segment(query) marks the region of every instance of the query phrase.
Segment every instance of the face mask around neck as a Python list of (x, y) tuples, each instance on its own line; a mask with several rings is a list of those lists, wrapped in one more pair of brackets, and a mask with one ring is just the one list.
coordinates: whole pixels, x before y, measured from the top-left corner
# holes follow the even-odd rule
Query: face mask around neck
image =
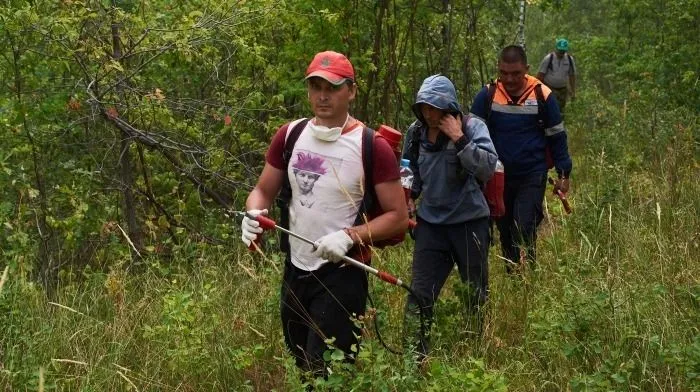
[(320, 140), (325, 141), (332, 142), (337, 140), (341, 135), (344, 128), (348, 121), (350, 116), (348, 115), (343, 126), (339, 127), (334, 127), (330, 128), (326, 126), (321, 125), (317, 125), (310, 121), (308, 124), (309, 129), (314, 137)]

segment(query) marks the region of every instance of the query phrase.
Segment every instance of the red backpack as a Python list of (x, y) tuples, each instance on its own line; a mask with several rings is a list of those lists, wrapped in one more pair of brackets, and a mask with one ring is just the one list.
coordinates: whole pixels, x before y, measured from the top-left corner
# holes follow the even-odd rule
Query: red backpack
[(486, 183), (482, 188), (485, 197), (490, 211), (490, 218), (497, 219), (502, 217), (505, 215), (504, 192), (504, 184), (505, 180), (503, 164), (497, 160), (497, 167), (491, 178)]

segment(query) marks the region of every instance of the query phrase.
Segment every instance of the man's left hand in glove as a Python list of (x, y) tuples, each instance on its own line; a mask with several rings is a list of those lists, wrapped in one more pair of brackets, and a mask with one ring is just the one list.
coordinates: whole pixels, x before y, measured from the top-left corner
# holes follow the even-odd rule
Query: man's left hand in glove
[(354, 241), (345, 230), (340, 230), (324, 236), (315, 242), (315, 248), (314, 255), (328, 260), (332, 262), (339, 262), (354, 245)]

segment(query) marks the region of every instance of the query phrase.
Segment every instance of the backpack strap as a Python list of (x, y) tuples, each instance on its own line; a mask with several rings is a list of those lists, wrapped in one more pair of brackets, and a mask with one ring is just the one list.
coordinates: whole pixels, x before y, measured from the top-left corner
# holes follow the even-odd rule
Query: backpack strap
[(377, 203), (377, 198), (373, 183), (373, 148), (375, 133), (371, 128), (364, 127), (362, 137), (362, 157), (364, 176), (364, 193), (354, 225), (357, 226), (365, 223), (365, 218), (369, 219), (368, 213), (372, 211)]
[(285, 168), (289, 163), (290, 162), (294, 147), (301, 133), (308, 123), (309, 119), (302, 119), (290, 130), (285, 140), (285, 146), (283, 154), (283, 159), (285, 163)]
[(283, 153), (283, 159), (285, 175), (283, 177), (283, 183), (278, 198), (288, 203), (291, 198), (291, 186), (288, 175), (286, 175), (288, 166), (291, 160), (291, 159), (295, 145), (301, 133), (306, 126), (309, 120), (305, 118), (300, 121), (292, 128), (287, 130)]
[(554, 52), (550, 52), (549, 56), (548, 67), (547, 65), (547, 70), (553, 70), (553, 64)]
[[(288, 128), (283, 151), (284, 172), (282, 185), (276, 203), (280, 209), (280, 226), (289, 230), (289, 204), (292, 194), (291, 186), (287, 172), (290, 161), (293, 153), (294, 147), (301, 133), (306, 126), (309, 120), (305, 118), (300, 121), (291, 129)], [(289, 238), (286, 233), (280, 232), (280, 249), (284, 252), (289, 253)]]
[(416, 163), (420, 153), (420, 131), (421, 127), (418, 121), (415, 121), (409, 128), (407, 132), (408, 144), (406, 158), (410, 160), (412, 163)]
[(485, 110), (486, 112), (485, 121), (488, 127), (490, 121), (492, 109), (492, 105), (496, 94), (498, 80), (494, 80), (488, 85), (487, 94), (487, 100)]
[(547, 117), (547, 106), (542, 89), (542, 83), (537, 83), (534, 89), (536, 97), (537, 103), (537, 127), (544, 131)]
[(566, 53), (566, 55), (569, 60), (569, 67), (570, 67), (569, 71), (570, 73), (573, 69), (574, 74), (576, 72), (576, 68), (573, 60), (570, 54)]

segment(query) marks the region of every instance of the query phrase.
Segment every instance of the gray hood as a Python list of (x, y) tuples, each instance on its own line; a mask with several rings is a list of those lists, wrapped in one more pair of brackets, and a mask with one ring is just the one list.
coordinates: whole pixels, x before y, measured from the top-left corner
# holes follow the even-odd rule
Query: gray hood
[(417, 94), (416, 101), (412, 106), (412, 109), (417, 118), (423, 123), (425, 122), (420, 111), (420, 104), (425, 103), (442, 110), (452, 113), (458, 113), (462, 114), (461, 108), (457, 100), (455, 87), (451, 81), (446, 77), (440, 74), (436, 74), (428, 77), (424, 80)]

